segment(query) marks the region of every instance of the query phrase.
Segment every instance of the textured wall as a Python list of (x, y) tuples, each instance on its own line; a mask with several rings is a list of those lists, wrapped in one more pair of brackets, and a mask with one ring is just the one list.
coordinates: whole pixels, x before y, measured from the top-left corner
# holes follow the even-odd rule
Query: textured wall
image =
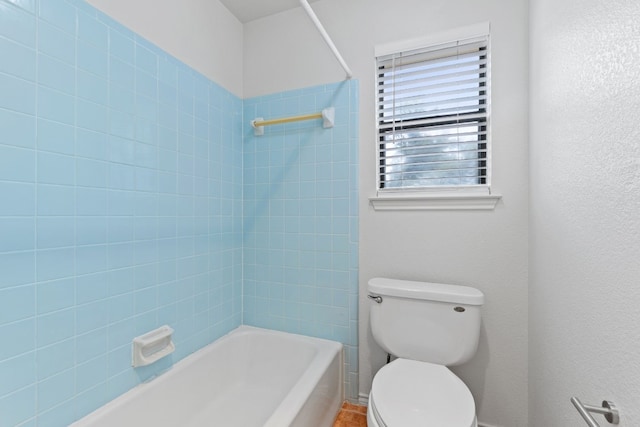
[[(604, 399), (613, 400), (621, 409), (621, 426), (640, 426), (640, 361), (640, 336), (637, 331), (640, 319), (640, 153), (638, 117), (640, 113), (640, 3), (634, 0), (595, 1), (551, 0), (532, 0), (531, 5), (531, 101), (530, 332), (530, 426), (583, 426), (584, 423), (568, 400), (576, 395), (584, 402), (598, 405)], [(608, 425), (601, 416), (596, 416), (601, 425)]]
[[(252, 325), (335, 340), (345, 344), (346, 352), (345, 381), (347, 397), (356, 401), (358, 394), (358, 299), (357, 264), (358, 245), (357, 132), (358, 85), (356, 81), (336, 83), (248, 99), (244, 103), (245, 130), (244, 155), (244, 278), (243, 303), (244, 323)], [(275, 118), (314, 113), (330, 106), (336, 108), (335, 128), (323, 129), (319, 120), (266, 127), (264, 136), (254, 136), (248, 121), (256, 117)]]
[[(312, 5), (360, 83), (359, 159), (360, 217), (360, 393), (368, 394), (373, 375), (386, 359), (385, 354), (372, 339), (368, 324), (368, 301), (366, 297), (366, 283), (371, 277), (384, 276), (470, 285), (480, 288), (487, 296), (483, 314), (484, 323), (478, 354), (470, 363), (454, 369), (469, 386), (477, 401), (480, 421), (506, 427), (524, 426), (527, 422), (527, 305), (528, 137), (527, 114), (528, 64), (528, 3), (524, 0), (398, 0), (393, 2), (378, 0), (320, 0)], [(375, 154), (376, 146), (374, 45), (418, 37), (490, 20), (492, 51), (492, 135), (493, 189), (504, 197), (494, 212), (374, 212), (367, 199), (376, 194)], [(244, 96), (253, 96), (336, 81), (344, 77), (344, 73), (303, 11), (299, 8), (245, 24), (244, 39)]]
[[(0, 343), (0, 426), (28, 425), (65, 426), (216, 338), (240, 323), (242, 171), (241, 100), (83, 2), (56, 0), (0, 2)], [(132, 337), (167, 323), (175, 328), (176, 353), (155, 366), (136, 370), (131, 368), (130, 349)]]

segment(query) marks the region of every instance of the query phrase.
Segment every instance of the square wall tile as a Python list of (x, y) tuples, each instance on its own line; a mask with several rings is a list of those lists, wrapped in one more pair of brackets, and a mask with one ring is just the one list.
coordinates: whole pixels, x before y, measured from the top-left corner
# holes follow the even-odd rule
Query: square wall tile
[[(241, 119), (242, 101), (203, 76), (82, 1), (60, 0), (0, 0), (0, 51), (4, 59), (0, 65), (0, 188), (3, 199), (0, 208), (0, 338), (13, 345), (0, 348), (0, 425), (67, 425), (167, 366), (152, 367), (139, 376), (128, 361), (129, 344), (135, 336), (167, 323), (176, 330), (176, 342), (182, 358), (241, 323), (241, 306), (237, 302), (239, 291), (220, 293), (220, 289), (242, 288), (241, 246), (242, 242), (242, 174), (241, 141), (237, 130)], [(210, 221), (230, 230), (223, 239), (220, 229), (209, 228)], [(222, 305), (212, 308), (207, 305), (213, 294)], [(126, 355), (110, 364), (110, 356)], [(212, 259), (224, 260), (224, 265), (208, 261)], [(210, 192), (211, 186), (225, 191)]]
[[(252, 325), (332, 339), (357, 348), (357, 322), (348, 321), (357, 314), (349, 303), (349, 294), (358, 294), (357, 281), (349, 280), (349, 271), (357, 271), (357, 257), (351, 256), (352, 245), (357, 248), (357, 229), (350, 227), (350, 222), (357, 219), (357, 197), (350, 197), (349, 188), (357, 188), (357, 169), (350, 166), (356, 164), (357, 138), (350, 138), (358, 124), (348, 119), (357, 112), (357, 81), (349, 81), (331, 85), (326, 85), (244, 100), (244, 114), (252, 117), (277, 118), (311, 113), (330, 106), (336, 107), (336, 127), (324, 130), (317, 121), (303, 122), (267, 127), (263, 136), (254, 136), (246, 123), (243, 174), (245, 224), (253, 224), (244, 230), (244, 322)], [(357, 376), (345, 376), (345, 391), (357, 390)], [(347, 360), (348, 372), (358, 372), (353, 360)], [(357, 399), (357, 395), (348, 395), (349, 399)]]

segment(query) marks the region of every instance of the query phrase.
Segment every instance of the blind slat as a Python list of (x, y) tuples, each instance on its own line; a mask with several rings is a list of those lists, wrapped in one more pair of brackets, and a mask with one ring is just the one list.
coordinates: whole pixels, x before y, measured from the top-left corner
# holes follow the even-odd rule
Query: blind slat
[[(384, 178), (386, 182), (423, 179), (432, 179), (432, 180), (445, 178), (460, 177), (474, 177), (473, 173), (477, 170), (474, 168), (451, 168), (452, 169), (422, 172), (411, 172), (397, 173), (396, 176), (388, 176)], [(435, 172), (429, 176), (428, 172)]]
[[(469, 159), (443, 160), (427, 162), (406, 163), (402, 164), (380, 167), (382, 175), (389, 175), (401, 173), (418, 173), (439, 171), (456, 170), (460, 169), (469, 170), (474, 170), (483, 169), (486, 167), (479, 164), (481, 162), (486, 160), (486, 158), (478, 158), (474, 159)], [(403, 169), (402, 166), (424, 166), (429, 165), (431, 169), (422, 169), (418, 170), (414, 169)], [(479, 163), (469, 166), (465, 165), (469, 163)], [(392, 171), (385, 171), (391, 166)], [(398, 168), (398, 170), (393, 170), (394, 166)]]
[[(484, 111), (476, 112), (460, 113), (458, 108), (450, 108), (452, 109), (441, 110), (431, 112), (439, 114), (435, 117), (423, 118), (420, 117), (425, 117), (424, 113), (416, 113), (414, 117), (405, 117), (405, 121), (409, 119), (412, 121), (405, 123), (399, 119), (392, 123), (393, 117), (381, 118), (382, 121), (379, 124), (379, 128), (383, 133), (393, 129), (402, 129), (410, 125), (413, 129), (424, 125), (426, 131), (429, 124), (437, 124), (445, 122), (452, 122), (459, 123), (463, 126), (471, 125), (471, 123), (480, 123), (479, 120), (486, 120), (486, 114)], [(435, 114), (431, 114), (433, 117)]]
[(453, 87), (464, 87), (477, 88), (488, 81), (485, 77), (478, 77), (478, 73), (465, 73), (457, 73), (454, 75), (448, 76), (443, 80), (450, 80), (450, 77), (470, 77), (468, 78), (442, 82), (441, 79), (435, 79), (427, 78), (399, 84), (387, 84), (379, 86), (379, 103), (383, 99), (385, 92), (393, 91), (396, 98), (405, 93), (415, 94), (415, 85), (420, 84), (421, 93), (429, 93), (441, 89), (447, 89)]
[[(418, 113), (427, 113), (433, 111), (441, 111), (445, 108), (433, 109), (429, 110), (429, 107), (433, 107), (444, 106), (452, 104), (466, 104), (469, 106), (476, 106), (481, 105), (478, 101), (484, 101), (487, 99), (486, 95), (475, 95), (477, 96), (458, 97), (452, 96), (444, 100), (439, 100), (427, 102), (421, 102), (404, 104), (404, 100), (399, 100), (403, 103), (400, 105), (393, 105), (390, 107), (379, 108), (378, 113), (383, 113), (399, 111), (410, 109), (417, 110), (404, 114), (394, 114), (394, 118), (397, 120), (402, 120), (403, 115), (410, 115), (412, 116)], [(469, 89), (465, 89), (464, 92), (453, 93), (450, 95), (460, 95), (469, 93)], [(420, 99), (430, 99), (427, 97), (423, 97)]]
[(479, 57), (478, 61), (471, 61), (452, 64), (440, 67), (428, 68), (422, 68), (414, 69), (417, 67), (409, 68), (404, 73), (399, 73), (393, 69), (382, 69), (378, 71), (378, 79), (379, 85), (392, 85), (394, 81), (399, 82), (414, 81), (424, 79), (430, 76), (429, 78), (440, 77), (453, 77), (457, 74), (464, 74), (484, 69), (488, 60), (484, 57)]
[[(401, 165), (409, 165), (424, 164), (421, 162), (415, 162), (410, 159), (420, 159), (432, 157), (452, 155), (467, 154), (472, 154), (487, 153), (487, 149), (463, 149), (454, 151), (431, 153), (426, 153), (406, 155), (385, 155), (384, 158), (388, 165), (396, 166)], [(477, 156), (475, 158), (467, 159), (458, 159), (446, 160), (449, 161), (458, 161), (477, 160), (484, 159)], [(395, 159), (399, 159), (408, 160), (405, 162), (401, 162), (395, 163)]]
[(464, 59), (462, 58), (477, 56), (478, 52), (487, 47), (487, 40), (443, 48), (413, 50), (408, 52), (402, 52), (377, 58), (378, 68), (384, 67), (393, 68), (397, 70), (402, 70), (409, 67), (415, 66), (415, 64), (435, 65), (455, 59)]
[[(405, 131), (399, 130), (394, 133), (389, 132), (382, 134), (386, 137), (390, 137), (393, 136), (396, 141), (404, 141), (412, 139), (427, 138), (433, 135), (446, 134), (463, 134), (469, 132), (463, 129), (478, 127), (484, 125), (481, 123), (471, 121), (464, 126), (460, 126), (460, 122), (456, 121), (452, 123), (438, 124), (432, 124), (429, 126), (422, 129), (418, 129), (418, 131), (427, 134), (420, 137), (410, 136), (404, 136), (407, 135), (417, 133), (412, 129), (410, 129)], [(384, 140), (387, 141), (392, 142), (392, 140)]]
[(421, 187), (450, 186), (478, 187), (485, 186), (484, 184), (476, 184), (472, 176), (453, 176), (451, 177), (422, 177), (418, 179), (411, 179), (407, 178), (399, 180), (387, 181), (384, 189), (406, 189), (410, 188), (413, 189)]
[[(470, 141), (459, 141), (460, 138), (476, 138), (473, 140), (477, 141), (481, 139), (480, 137), (488, 135), (486, 131), (476, 131), (472, 132), (449, 133), (435, 134), (431, 136), (407, 137), (409, 138), (396, 137), (392, 139), (386, 139), (379, 142), (385, 146), (380, 148), (380, 151), (391, 150), (396, 150), (400, 148), (396, 147), (386, 147), (389, 145), (401, 143), (403, 144), (408, 143), (412, 143), (411, 146), (401, 147), (404, 149), (411, 149), (419, 147), (428, 147), (436, 145), (444, 145), (452, 143), (464, 142), (466, 143)], [(455, 141), (451, 141), (435, 143), (428, 141), (441, 140), (445, 138), (459, 138)], [(385, 135), (389, 137), (393, 137), (393, 135)], [(419, 144), (416, 142), (422, 142)]]
[(385, 146), (380, 148), (380, 156), (386, 158), (400, 156), (410, 156), (415, 155), (421, 152), (429, 153), (434, 152), (443, 152), (458, 149), (466, 149), (467, 146), (474, 146), (479, 147), (476, 149), (484, 149), (484, 147), (480, 147), (480, 143), (485, 143), (485, 141), (470, 135), (468, 140), (463, 140), (438, 142), (434, 142), (412, 146), (395, 147), (385, 144)]

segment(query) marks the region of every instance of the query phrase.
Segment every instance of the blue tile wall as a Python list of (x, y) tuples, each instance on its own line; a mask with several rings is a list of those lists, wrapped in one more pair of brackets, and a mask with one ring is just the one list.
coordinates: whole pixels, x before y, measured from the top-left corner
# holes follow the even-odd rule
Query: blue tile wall
[[(247, 324), (335, 340), (345, 344), (345, 389), (347, 398), (356, 401), (358, 397), (358, 345), (357, 336), (358, 314), (358, 232), (357, 155), (358, 86), (356, 80), (244, 100), (245, 135), (244, 146), (244, 259), (243, 320)], [(266, 127), (264, 136), (255, 136), (247, 121), (257, 117), (268, 118), (314, 113), (330, 106), (335, 107), (335, 127), (323, 130), (320, 119)]]
[[(239, 325), (242, 317), (242, 101), (80, 0), (0, 0), (0, 343), (0, 427), (22, 425), (65, 426)], [(133, 337), (164, 324), (174, 327), (177, 352), (156, 366), (135, 370), (130, 367), (130, 343)]]
[[(63, 426), (83, 416), (242, 323), (336, 340), (345, 343), (345, 384), (348, 399), (357, 400), (357, 322), (357, 82), (351, 81), (249, 99), (244, 102), (80, 0), (0, 0), (0, 338), (0, 371), (0, 426)], [(156, 366), (135, 370), (130, 367), (130, 339), (165, 323), (174, 327), (177, 352)], [(269, 127), (264, 136), (255, 137), (247, 123), (252, 117), (277, 117), (314, 112), (329, 106), (336, 107), (336, 127), (324, 130), (315, 121)]]

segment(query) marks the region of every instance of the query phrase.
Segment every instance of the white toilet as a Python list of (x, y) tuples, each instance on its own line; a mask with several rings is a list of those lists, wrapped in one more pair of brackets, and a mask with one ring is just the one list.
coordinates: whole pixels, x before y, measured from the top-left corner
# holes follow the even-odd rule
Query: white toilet
[(446, 367), (461, 364), (469, 360), (476, 352), (480, 333), (480, 306), (485, 302), (482, 291), (470, 287), (379, 278), (368, 281), (368, 291), (370, 300), (370, 320), (373, 337), (380, 346), (398, 359), (382, 367), (374, 377), (369, 399), (367, 417), (368, 427), (477, 427), (474, 399), (466, 385)]

